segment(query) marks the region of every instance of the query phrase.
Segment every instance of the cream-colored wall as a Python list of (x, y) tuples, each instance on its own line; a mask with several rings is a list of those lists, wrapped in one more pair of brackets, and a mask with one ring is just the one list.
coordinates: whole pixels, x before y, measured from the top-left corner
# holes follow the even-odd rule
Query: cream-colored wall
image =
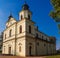
[(55, 44), (51, 44), (52, 49), (51, 47), (52, 52), (50, 53), (55, 54), (56, 53), (56, 49)]
[[(26, 31), (26, 25), (25, 20), (22, 20), (18, 22), (17, 25), (17, 37), (24, 36)], [(20, 33), (20, 25), (22, 25), (22, 33)]]
[(47, 43), (48, 45), (48, 54), (56, 54), (56, 48), (55, 44), (51, 43)]
[(8, 27), (15, 23), (17, 21), (13, 18), (9, 18), (11, 19), (6, 23), (6, 27)]
[[(25, 45), (26, 41), (26, 38), (24, 37), (20, 37), (22, 38), (17, 38), (16, 43), (16, 55), (22, 56), (26, 56), (26, 43)], [(19, 50), (19, 46), (21, 46), (21, 53)]]
[[(16, 23), (15, 24), (6, 29), (4, 32), (4, 35), (3, 35), (3, 42), (5, 42), (5, 43), (3, 44), (3, 50), (5, 45), (6, 46), (7, 52), (4, 52), (4, 49), (2, 53), (8, 54), (8, 45), (6, 44), (6, 41), (7, 41), (7, 43), (11, 44), (11, 41), (14, 39), (15, 40), (15, 37), (16, 37), (17, 43), (16, 44), (18, 43), (19, 39), (21, 40), (19, 43), (22, 43), (22, 47), (23, 49), (22, 49), (22, 52), (20, 53), (18, 51), (19, 55), (21, 55), (21, 56), (25, 56), (25, 38), (21, 38), (21, 39), (19, 37), (25, 36), (25, 30), (26, 29), (25, 26), (26, 24), (25, 24), (25, 20), (21, 21), (17, 23), (17, 26)], [(20, 30), (19, 30), (20, 28), (19, 27), (20, 27), (20, 25), (22, 25), (22, 33), (21, 34), (19, 33)], [(9, 37), (9, 32), (12, 29), (12, 36), (11, 37)], [(15, 32), (18, 32), (16, 33), (16, 36), (15, 36)], [(5, 39), (5, 34), (6, 34), (6, 39)], [(10, 43), (9, 42), (8, 40), (11, 40)], [(15, 45), (11, 45), (15, 47)], [(14, 48), (14, 52), (15, 52), (15, 48)], [(18, 28), (16, 29), (16, 28)], [(22, 40), (24, 40), (22, 41)], [(18, 54), (16, 53), (16, 54)], [(18, 39), (17, 39), (18, 38)], [(14, 43), (15, 43), (15, 42)], [(17, 46), (18, 47), (18, 46)], [(6, 51), (6, 50), (5, 50)], [(17, 50), (16, 50), (17, 51)], [(24, 52), (24, 53), (23, 52)]]
[[(16, 23), (15, 24), (6, 29), (3, 34), (3, 42), (7, 41), (8, 40), (15, 39), (15, 35)], [(11, 37), (9, 37), (9, 31), (12, 30)], [(5, 33), (6, 35), (6, 40), (5, 37)]]
[(31, 27), (31, 34), (29, 35), (34, 35), (35, 37), (35, 30), (34, 23), (28, 20), (26, 20), (26, 32), (29, 33), (29, 24)]
[[(33, 38), (27, 37), (26, 42), (26, 55), (29, 56), (29, 48), (30, 44), (29, 43), (33, 44), (31, 45), (32, 47), (32, 55), (39, 55), (37, 56), (42, 55), (47, 55), (48, 53), (48, 48), (47, 43), (43, 41), (36, 38), (36, 41), (35, 38)], [(39, 43), (39, 45), (36, 44)], [(45, 47), (44, 45), (45, 43)], [(37, 49), (37, 50), (36, 51), (36, 49)]]
[[(13, 20), (11, 21), (15, 24), (9, 25), (12, 23), (10, 23), (6, 25), (10, 27), (5, 29), (7, 30), (4, 31), (3, 40), (4, 44), (3, 42), (3, 52), (2, 53), (8, 54), (8, 50), (9, 44), (12, 48), (11, 54), (12, 52), (13, 56), (15, 52), (15, 42), (16, 44), (16, 55), (25, 56), (29, 56), (29, 50), (30, 42), (32, 45), (31, 44), (32, 50), (32, 52), (31, 50), (32, 54), (33, 55), (37, 55), (35, 54), (39, 55), (43, 55), (55, 53), (55, 50), (56, 46), (52, 44), (48, 43), (45, 41), (43, 41), (47, 39), (49, 42), (49, 37), (46, 35), (42, 33), (37, 30), (35, 30), (34, 22), (30, 21), (32, 20), (23, 19), (23, 20), (18, 21), (20, 22), (14, 23), (17, 22)], [(27, 15), (32, 13), (28, 13), (28, 10), (25, 14), (25, 12), (21, 12), (19, 15), (21, 16), (22, 13), (23, 16), (27, 16)], [(13, 36), (9, 37), (9, 32), (12, 28), (12, 35)], [(20, 32), (20, 25), (22, 25), (22, 33), (18, 33)], [(31, 28), (31, 33), (29, 33), (29, 25), (30, 25), (32, 29)], [(21, 52), (19, 52), (19, 45), (20, 47), (19, 42), (21, 45)], [(38, 33), (38, 38), (36, 38), (36, 33)], [(4, 53), (4, 47), (5, 45), (5, 49), (6, 49)], [(6, 40), (5, 37), (5, 33), (6, 35)], [(37, 50), (36, 52), (36, 48), (37, 46)], [(39, 45), (36, 44), (39, 43)], [(16, 38), (16, 43), (15, 41)], [(38, 40), (41, 39), (43, 40)], [(42, 37), (43, 35), (43, 39)], [(45, 43), (45, 47), (44, 45)], [(15, 34), (15, 32), (16, 32), (16, 33)]]
[(51, 51), (52, 46), (51, 48), (51, 43), (47, 43), (48, 45), (47, 49), (48, 47), (48, 54), (51, 54), (52, 50)]
[[(3, 44), (2, 54), (9, 54), (9, 49), (7, 48), (11, 47), (11, 54), (15, 55), (15, 40), (10, 40), (12, 41), (8, 41), (4, 43)], [(4, 45), (5, 47), (5, 52), (4, 49)]]
[[(31, 53), (32, 55), (36, 55), (35, 50), (35, 40), (32, 38), (26, 37), (26, 56), (30, 56), (29, 53), (29, 46), (33, 47), (32, 48)], [(30, 44), (31, 44), (31, 45), (30, 46)]]
[[(13, 25), (8, 28), (6, 28), (3, 34), (3, 48), (2, 53), (4, 54), (8, 54), (8, 50), (9, 46), (11, 46), (11, 50), (12, 48), (11, 53), (12, 54), (14, 55), (15, 53), (15, 38), (16, 40), (15, 35), (16, 23), (13, 24)], [(9, 31), (12, 30), (11, 37), (9, 37)], [(5, 47), (5, 53), (4, 50), (4, 45)], [(6, 33), (6, 37), (5, 39), (5, 35)]]
[(21, 14), (23, 19), (26, 18), (28, 18), (28, 15), (30, 15), (30, 20), (31, 18), (32, 13), (28, 10), (23, 11), (23, 9), (19, 14), (19, 18), (21, 21)]
[(24, 17), (24, 11), (21, 11), (19, 14), (19, 20), (21, 20), (21, 14), (23, 19)]
[[(40, 40), (36, 40), (37, 52), (37, 55), (46, 55), (47, 53), (47, 45), (45, 41)], [(38, 42), (39, 44), (38, 46), (37, 44)]]

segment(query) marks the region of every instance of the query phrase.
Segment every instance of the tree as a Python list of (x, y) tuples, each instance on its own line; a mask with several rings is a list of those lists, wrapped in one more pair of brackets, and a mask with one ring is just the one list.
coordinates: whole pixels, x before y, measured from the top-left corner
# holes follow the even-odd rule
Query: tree
[(58, 23), (59, 31), (60, 29), (60, 0), (50, 0), (53, 7), (53, 9), (50, 13), (50, 16)]
[(58, 49), (57, 52), (57, 54), (60, 54), (60, 49)]

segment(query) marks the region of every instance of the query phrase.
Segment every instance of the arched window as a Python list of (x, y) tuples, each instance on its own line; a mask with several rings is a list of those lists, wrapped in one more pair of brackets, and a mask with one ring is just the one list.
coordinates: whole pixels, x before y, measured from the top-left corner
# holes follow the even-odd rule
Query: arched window
[(11, 54), (11, 47), (9, 47), (8, 50), (9, 54)]
[(30, 15), (28, 15), (28, 19), (30, 19)]
[(5, 52), (5, 45), (4, 47), (4, 54)]
[(20, 33), (22, 33), (22, 25), (20, 25)]
[(21, 46), (19, 46), (19, 52), (21, 52)]
[(29, 24), (29, 33), (31, 33), (31, 26)]
[(9, 37), (11, 37), (12, 31), (11, 29), (9, 32)]
[(21, 21), (23, 17), (22, 16), (21, 14)]
[(32, 48), (33, 47), (29, 46), (29, 54), (31, 57), (32, 53)]

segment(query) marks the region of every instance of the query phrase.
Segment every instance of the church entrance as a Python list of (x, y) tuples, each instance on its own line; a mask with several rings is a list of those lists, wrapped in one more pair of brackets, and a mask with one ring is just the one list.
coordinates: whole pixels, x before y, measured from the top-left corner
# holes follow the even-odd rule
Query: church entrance
[(29, 46), (29, 55), (32, 56), (32, 54), (31, 53), (33, 52), (31, 52), (32, 48), (33, 47)]
[(9, 47), (9, 54), (11, 54), (11, 47)]

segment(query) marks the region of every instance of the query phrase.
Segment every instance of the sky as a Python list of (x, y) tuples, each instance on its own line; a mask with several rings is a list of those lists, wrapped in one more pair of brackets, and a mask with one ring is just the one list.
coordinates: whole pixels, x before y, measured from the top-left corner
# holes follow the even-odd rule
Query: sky
[(53, 8), (51, 4), (50, 0), (4, 0), (0, 0), (0, 32), (2, 32), (5, 28), (6, 21), (7, 21), (10, 14), (11, 12), (13, 16), (16, 20), (20, 20), (18, 19), (19, 17), (19, 13), (22, 9), (22, 6), (24, 3), (26, 1), (26, 2), (29, 6), (31, 11), (32, 11), (32, 19), (36, 24), (34, 25), (38, 26), (40, 31), (48, 35), (48, 36), (52, 36), (56, 37), (56, 41), (57, 39), (56, 44), (57, 45), (56, 48), (59, 49), (60, 47), (60, 34), (58, 32), (59, 30), (57, 26), (57, 22), (54, 21), (54, 19), (52, 19), (49, 15), (50, 12)]

